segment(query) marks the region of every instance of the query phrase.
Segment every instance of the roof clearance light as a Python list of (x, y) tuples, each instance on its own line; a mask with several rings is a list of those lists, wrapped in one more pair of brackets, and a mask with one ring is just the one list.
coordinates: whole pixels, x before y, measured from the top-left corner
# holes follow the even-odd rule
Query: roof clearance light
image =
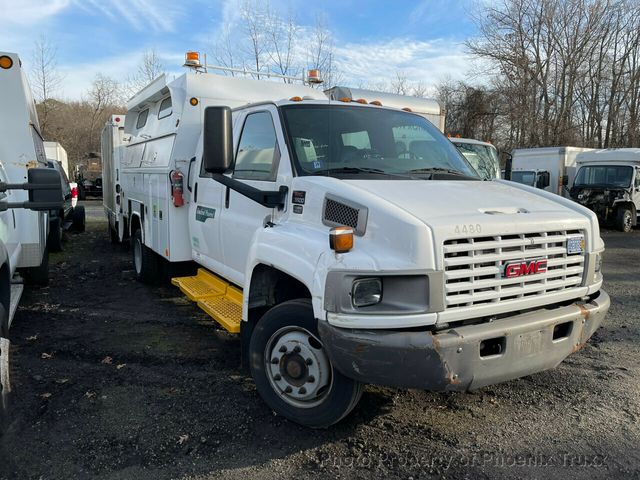
[(380, 101), (376, 100), (373, 101), (369, 103), (372, 105), (378, 106), (382, 106), (382, 103)]
[(361, 104), (368, 104), (367, 100), (363, 98), (361, 98), (354, 101)]
[(347, 103), (351, 102), (351, 99), (347, 97), (343, 97), (338, 100), (345, 103)]
[(405, 108), (402, 108), (402, 110), (408, 112), (412, 112), (411, 108), (407, 107), (403, 107)]
[(188, 51), (185, 55), (185, 61), (184, 66), (197, 68), (202, 66), (201, 62), (200, 64), (199, 52), (192, 51)]
[(13, 65), (13, 60), (8, 56), (1, 56), (0, 59), (0, 67), (3, 69), (8, 69), (12, 67)]
[(303, 98), (299, 96), (294, 96), (289, 99), (289, 100), (293, 102), (299, 102), (303, 100)]
[(354, 232), (353, 228), (349, 227), (335, 227), (330, 230), (330, 248), (337, 253), (345, 253), (349, 251), (353, 248), (354, 244)]
[(311, 84), (318, 84), (323, 83), (323, 79), (321, 77), (320, 70), (316, 69), (312, 69), (308, 71), (307, 78), (307, 82)]
[(189, 101), (190, 105), (195, 106), (197, 106), (199, 102), (197, 98), (195, 97), (191, 97)]

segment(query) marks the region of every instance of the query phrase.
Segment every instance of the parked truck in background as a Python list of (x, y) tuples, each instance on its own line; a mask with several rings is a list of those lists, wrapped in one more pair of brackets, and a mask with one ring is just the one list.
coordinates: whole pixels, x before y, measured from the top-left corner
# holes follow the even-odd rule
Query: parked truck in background
[(567, 147), (551, 147), (537, 148), (515, 149), (512, 154), (512, 163), (511, 180), (526, 185), (546, 190), (565, 197), (569, 196), (567, 188), (571, 185), (576, 174), (576, 155), (592, 149), (566, 146)]
[(604, 247), (594, 213), (570, 200), (506, 180), (483, 182), (446, 137), (422, 115), (366, 101), (332, 100), (308, 86), (205, 74), (196, 54), (188, 53), (186, 64), (197, 70), (170, 81), (161, 76), (129, 101), (124, 133), (131, 136), (121, 158), (121, 209), (117, 215), (132, 243), (132, 264), (140, 281), (153, 283), (163, 267), (192, 259), (200, 266), (197, 275), (173, 278), (173, 283), (229, 332), (241, 334), (242, 357), (248, 364), (259, 394), (275, 412), (301, 424), (314, 427), (329, 426), (347, 415), (359, 400), (364, 383), (443, 391), (467, 391), (552, 368), (581, 347), (599, 326), (609, 307), (609, 296), (602, 290), (601, 257)]
[(45, 155), (48, 161), (54, 161), (59, 162), (67, 177), (69, 177), (69, 173), (68, 156), (66, 151), (60, 143), (52, 141), (45, 141), (44, 144), (45, 151)]
[(103, 188), (103, 205), (108, 224), (110, 238), (113, 243), (119, 243), (125, 236), (125, 226), (124, 221), (120, 221), (122, 209), (120, 176), (121, 172), (121, 158), (124, 151), (124, 146), (129, 137), (124, 134), (125, 115), (112, 115), (107, 121), (102, 131), (101, 138), (101, 148)]
[(451, 141), (456, 147), (465, 157), (482, 179), (487, 180), (499, 179), (501, 175), (499, 156), (496, 147), (490, 143), (468, 138), (450, 137)]
[(570, 190), (571, 198), (594, 211), (602, 223), (616, 227), (620, 231), (629, 232), (637, 225), (640, 208), (640, 148), (621, 148), (589, 151), (578, 154), (577, 161), (578, 171)]

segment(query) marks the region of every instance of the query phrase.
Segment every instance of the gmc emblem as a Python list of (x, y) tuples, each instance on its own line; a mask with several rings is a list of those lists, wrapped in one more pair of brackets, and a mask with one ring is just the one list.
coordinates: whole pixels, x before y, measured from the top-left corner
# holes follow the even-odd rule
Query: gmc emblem
[(504, 267), (504, 277), (509, 278), (513, 278), (527, 275), (531, 275), (541, 273), (545, 273), (547, 270), (547, 259), (539, 259), (537, 260), (532, 260), (506, 263)]

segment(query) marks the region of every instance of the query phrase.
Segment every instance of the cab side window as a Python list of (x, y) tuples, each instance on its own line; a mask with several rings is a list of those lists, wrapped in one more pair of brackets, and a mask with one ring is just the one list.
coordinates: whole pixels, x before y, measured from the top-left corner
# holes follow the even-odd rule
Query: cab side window
[(280, 152), (277, 142), (275, 129), (270, 112), (265, 111), (250, 114), (246, 118), (242, 131), (235, 160), (233, 176), (239, 179), (275, 181), (280, 156)]

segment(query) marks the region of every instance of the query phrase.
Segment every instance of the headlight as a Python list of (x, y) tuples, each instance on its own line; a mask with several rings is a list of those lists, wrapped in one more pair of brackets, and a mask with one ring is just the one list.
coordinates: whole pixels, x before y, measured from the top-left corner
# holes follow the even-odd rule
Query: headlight
[(354, 307), (364, 307), (379, 304), (382, 299), (382, 282), (380, 278), (366, 278), (355, 280), (353, 283), (351, 295), (352, 299), (352, 303)]

